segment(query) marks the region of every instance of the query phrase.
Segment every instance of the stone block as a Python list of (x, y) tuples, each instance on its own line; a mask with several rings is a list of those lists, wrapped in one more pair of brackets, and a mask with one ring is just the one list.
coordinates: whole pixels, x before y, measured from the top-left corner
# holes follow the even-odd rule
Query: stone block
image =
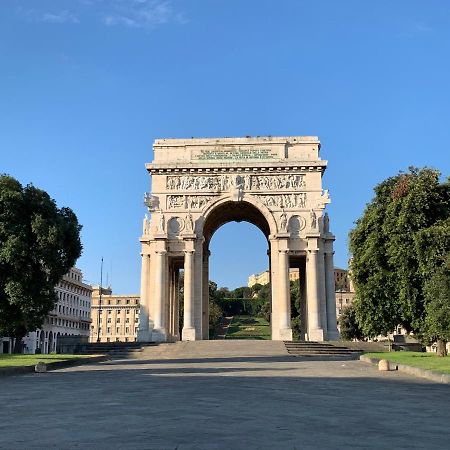
[(35, 366), (35, 372), (38, 373), (45, 373), (47, 370), (47, 366), (44, 362), (40, 361)]

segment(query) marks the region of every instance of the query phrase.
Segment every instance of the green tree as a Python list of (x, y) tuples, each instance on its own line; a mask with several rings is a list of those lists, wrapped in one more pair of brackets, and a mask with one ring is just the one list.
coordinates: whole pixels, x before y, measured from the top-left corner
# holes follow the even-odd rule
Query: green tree
[(356, 318), (355, 308), (351, 305), (343, 307), (341, 314), (339, 318), (340, 334), (342, 339), (347, 340), (351, 340), (355, 339), (360, 340), (364, 337), (363, 333), (359, 326), (358, 322)]
[(423, 332), (424, 340), (429, 344), (437, 341), (437, 352), (438, 356), (446, 356), (446, 343), (450, 341), (450, 260), (449, 258), (447, 264), (436, 271), (427, 281), (425, 285), (425, 292), (426, 304), (425, 308), (426, 314)]
[(401, 173), (382, 182), (375, 189), (375, 197), (367, 206), (363, 215), (356, 223), (356, 228), (350, 232), (350, 250), (353, 256), (351, 267), (356, 290), (355, 309), (356, 318), (365, 336), (385, 335), (400, 324), (409, 331), (420, 333), (425, 316), (424, 284), (427, 278), (418, 249), (418, 236), (424, 231), (450, 216), (449, 202), (450, 194), (449, 183), (439, 183), (439, 171), (426, 168), (420, 169), (410, 168), (408, 173)]
[(0, 174), (0, 334), (8, 335), (16, 338), (16, 352), (21, 350), (22, 340), (26, 333), (41, 327), (44, 319), (53, 308), (57, 299), (54, 288), (61, 278), (75, 263), (81, 252), (80, 232), (81, 228), (73, 211), (68, 208), (59, 208), (46, 192), (31, 185), (23, 186), (12, 177)]
[(305, 300), (301, 298), (300, 281), (298, 280), (291, 280), (290, 283), (290, 289), (291, 311), (291, 325), (293, 333), (293, 340), (299, 340), (302, 338), (301, 333), (301, 302)]

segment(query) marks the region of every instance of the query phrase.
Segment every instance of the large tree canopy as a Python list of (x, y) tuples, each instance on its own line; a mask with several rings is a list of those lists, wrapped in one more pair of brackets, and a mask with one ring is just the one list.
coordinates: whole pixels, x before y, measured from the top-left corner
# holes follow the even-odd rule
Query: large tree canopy
[(73, 211), (68, 208), (59, 208), (46, 192), (31, 185), (23, 186), (15, 179), (6, 175), (0, 175), (0, 334), (14, 336), (19, 340), (29, 331), (33, 331), (41, 326), (45, 317), (54, 306), (56, 296), (54, 288), (61, 278), (75, 263), (81, 252), (80, 232), (81, 228)]
[(421, 169), (410, 168), (407, 173), (401, 173), (382, 182), (375, 189), (375, 198), (368, 204), (362, 217), (357, 221), (355, 229), (350, 232), (350, 249), (352, 256), (351, 269), (356, 289), (355, 310), (357, 320), (366, 336), (384, 335), (393, 330), (397, 325), (401, 325), (409, 331), (419, 333), (423, 331), (425, 315), (425, 283), (437, 267), (443, 263), (443, 255), (450, 250), (450, 240), (446, 224), (450, 217), (450, 182), (439, 183), (439, 171), (427, 168)]

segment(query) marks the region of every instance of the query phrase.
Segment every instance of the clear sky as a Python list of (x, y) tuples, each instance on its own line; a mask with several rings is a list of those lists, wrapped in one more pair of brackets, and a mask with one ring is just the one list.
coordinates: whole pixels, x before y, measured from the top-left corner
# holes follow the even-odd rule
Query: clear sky
[[(101, 256), (105, 258), (105, 274), (116, 293), (138, 293), (140, 273), (139, 241), (144, 210), (141, 197), (151, 184), (143, 164), (152, 160), (152, 143), (155, 138), (210, 137), (257, 135), (319, 135), (322, 145), (322, 157), (330, 162), (322, 183), (329, 189), (333, 203), (328, 207), (332, 230), (336, 235), (335, 264), (347, 267), (347, 234), (373, 194), (373, 185), (411, 165), (435, 167), (450, 176), (450, 1), (380, 0), (269, 0), (0, 0), (0, 171), (47, 190), (60, 206), (71, 206), (83, 225), (82, 238), (85, 251), (78, 263), (88, 281), (99, 283)], [(212, 239), (211, 279), (231, 288), (246, 284), (248, 274), (267, 268), (266, 244), (261, 232), (251, 225), (232, 223), (221, 227)]]

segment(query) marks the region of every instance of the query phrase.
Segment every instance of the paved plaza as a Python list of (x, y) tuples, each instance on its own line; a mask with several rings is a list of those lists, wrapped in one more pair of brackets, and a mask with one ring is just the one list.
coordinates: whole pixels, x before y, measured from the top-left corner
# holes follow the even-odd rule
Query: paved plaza
[(358, 361), (320, 358), (299, 358), (287, 356), (282, 343), (274, 341), (201, 341), (170, 344), (148, 349), (137, 359), (93, 364), (40, 374), (33, 374), (0, 378), (1, 429), (0, 448), (5, 449), (218, 449), (340, 449), (348, 447), (362, 449), (449, 449), (450, 435), (450, 387), (392, 372), (379, 372), (372, 366)]

